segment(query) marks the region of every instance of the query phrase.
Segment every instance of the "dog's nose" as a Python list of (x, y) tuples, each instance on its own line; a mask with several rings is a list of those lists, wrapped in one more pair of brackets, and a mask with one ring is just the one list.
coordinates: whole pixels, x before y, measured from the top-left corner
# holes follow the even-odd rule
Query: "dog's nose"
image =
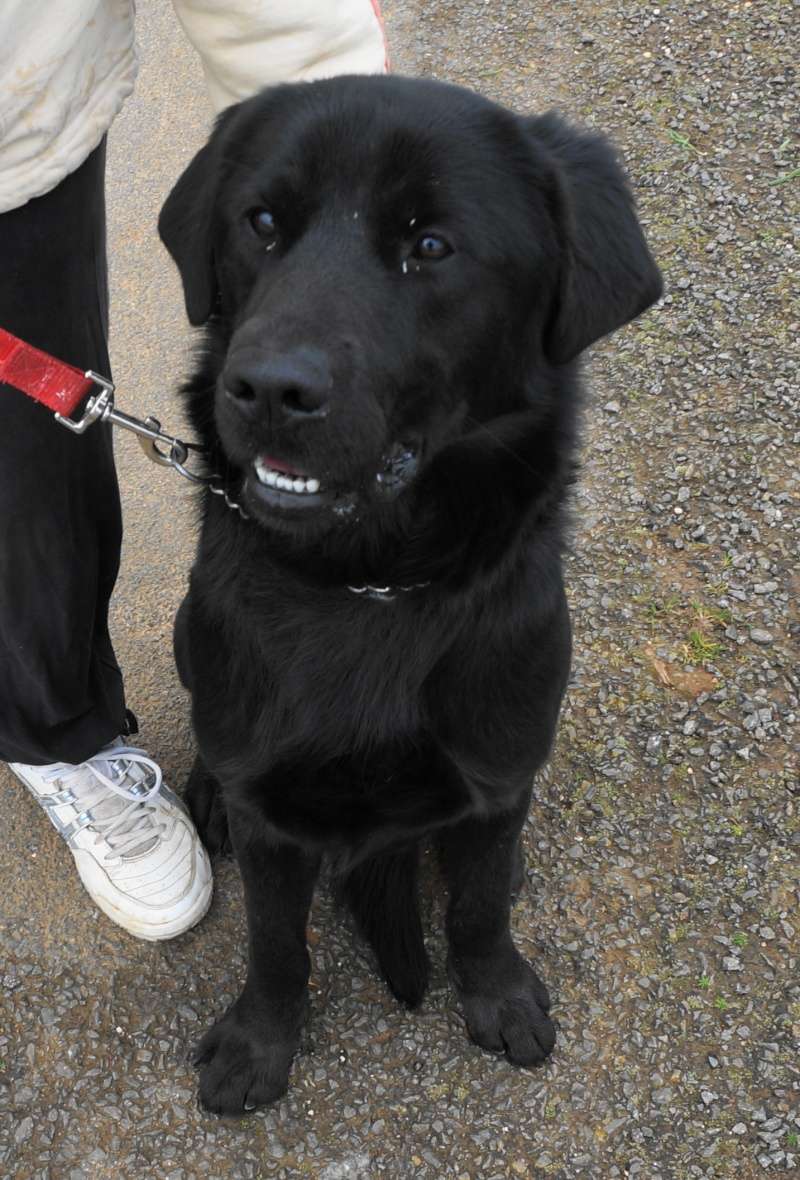
[(332, 380), (328, 362), (322, 353), (310, 348), (279, 355), (267, 355), (246, 350), (229, 358), (224, 370), (223, 379), (226, 393), (245, 417), (255, 419), (269, 413), (271, 420), (290, 419), (302, 420), (323, 417), (327, 412)]

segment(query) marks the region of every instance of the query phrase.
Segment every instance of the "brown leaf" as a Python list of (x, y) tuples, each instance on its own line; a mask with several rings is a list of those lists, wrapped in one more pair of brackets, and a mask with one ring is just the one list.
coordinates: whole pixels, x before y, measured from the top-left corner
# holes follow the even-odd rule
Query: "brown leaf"
[(670, 687), (674, 687), (673, 682), (670, 676), (670, 666), (666, 661), (662, 660), (655, 656), (651, 656), (651, 662), (657, 678), (661, 683)]

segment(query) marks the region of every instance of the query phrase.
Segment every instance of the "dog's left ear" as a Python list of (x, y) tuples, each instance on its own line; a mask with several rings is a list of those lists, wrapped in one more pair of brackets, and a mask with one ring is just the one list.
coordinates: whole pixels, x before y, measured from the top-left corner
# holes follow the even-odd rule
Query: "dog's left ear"
[(608, 141), (598, 133), (574, 129), (553, 111), (526, 121), (527, 128), (547, 151), (555, 169), (555, 188), (552, 205), (562, 247), (562, 271), (544, 342), (546, 356), (557, 365), (573, 359), (590, 344), (635, 318), (662, 295), (662, 277), (649, 251), (637, 218), (633, 198), (615, 153)]
[(158, 227), (160, 237), (178, 267), (183, 286), (186, 309), (190, 323), (196, 326), (206, 322), (214, 309), (217, 297), (217, 283), (213, 252), (213, 213), (222, 165), (222, 148), (226, 138), (226, 130), (237, 108), (232, 107), (220, 113), (208, 143), (195, 155), (169, 194), (159, 216)]

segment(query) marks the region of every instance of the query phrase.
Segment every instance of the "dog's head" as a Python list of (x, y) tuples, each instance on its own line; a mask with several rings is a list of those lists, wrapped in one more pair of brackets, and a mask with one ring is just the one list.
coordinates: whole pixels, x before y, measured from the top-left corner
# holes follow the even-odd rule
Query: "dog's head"
[(222, 114), (209, 142), (188, 166), (164, 205), (158, 228), (181, 273), (189, 320), (210, 326), (214, 384), (193, 414), (243, 480), (249, 514), (269, 528), (309, 537), (353, 518), (384, 510), (441, 448), (500, 415), (521, 409), (546, 414), (560, 382), (553, 375), (593, 341), (635, 317), (660, 295), (660, 278), (643, 239), (624, 177), (605, 139), (574, 130), (553, 114), (525, 120), (460, 87), (397, 77), (350, 77), (270, 89)]

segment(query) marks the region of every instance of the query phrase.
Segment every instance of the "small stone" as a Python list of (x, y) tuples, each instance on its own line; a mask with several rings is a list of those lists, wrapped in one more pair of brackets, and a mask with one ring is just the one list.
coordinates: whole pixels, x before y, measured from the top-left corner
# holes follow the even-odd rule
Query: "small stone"
[(609, 400), (603, 407), (606, 412), (614, 414), (620, 413), (621, 407), (619, 402), (615, 400)]
[(741, 961), (737, 958), (733, 956), (725, 956), (722, 961), (723, 969), (728, 972), (739, 972), (743, 969)]
[(759, 934), (762, 939), (766, 941), (770, 941), (776, 938), (775, 932), (770, 926), (764, 926), (759, 929)]
[(739, 1136), (746, 1134), (748, 1129), (746, 1124), (742, 1122), (739, 1122), (732, 1127), (732, 1134)]
[(749, 633), (752, 641), (761, 645), (767, 645), (773, 643), (773, 637), (771, 633), (763, 629), (757, 628), (751, 628)]
[(33, 1129), (33, 1119), (29, 1116), (20, 1121), (15, 1130), (14, 1135), (14, 1142), (19, 1145), (28, 1140), (31, 1136)]
[(585, 45), (590, 45), (594, 44), (594, 35), (588, 32), (581, 32), (580, 37), (581, 43)]

